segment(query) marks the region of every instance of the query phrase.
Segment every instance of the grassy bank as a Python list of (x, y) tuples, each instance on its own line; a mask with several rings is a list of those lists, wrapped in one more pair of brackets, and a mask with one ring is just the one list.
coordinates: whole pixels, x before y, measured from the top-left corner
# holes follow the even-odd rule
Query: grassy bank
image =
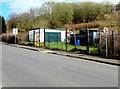
[[(54, 42), (50, 43), (46, 42), (45, 47), (48, 48), (56, 50), (64, 50), (65, 52), (66, 48), (66, 42)], [(77, 53), (85, 53), (87, 49), (86, 50), (86, 46), (76, 46), (75, 48), (75, 46), (68, 43), (68, 51), (74, 52)], [(31, 46), (44, 47), (44, 42), (39, 42), (41, 43), (37, 42), (33, 43), (34, 42), (21, 42), (18, 44), (22, 45)], [(93, 46), (90, 46), (89, 48), (89, 52), (92, 53), (97, 54), (97, 52), (98, 48)]]

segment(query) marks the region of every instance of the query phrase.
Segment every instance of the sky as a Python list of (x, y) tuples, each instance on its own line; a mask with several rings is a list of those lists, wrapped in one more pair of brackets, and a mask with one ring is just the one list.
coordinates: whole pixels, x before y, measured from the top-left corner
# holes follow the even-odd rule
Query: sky
[(51, 1), (60, 2), (86, 2), (86, 1), (90, 2), (88, 1), (93, 2), (109, 2), (107, 1), (114, 3), (112, 4), (117, 4), (120, 0), (0, 0), (0, 15), (4, 17), (6, 21), (7, 19), (8, 21), (10, 13), (12, 13), (13, 12), (18, 14), (26, 11), (30, 8), (35, 7), (40, 7), (41, 6), (43, 2)]

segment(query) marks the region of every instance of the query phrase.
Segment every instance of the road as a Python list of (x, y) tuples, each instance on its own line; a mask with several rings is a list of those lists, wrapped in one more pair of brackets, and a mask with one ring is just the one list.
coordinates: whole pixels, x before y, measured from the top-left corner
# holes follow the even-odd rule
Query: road
[(88, 61), (81, 59), (73, 58), (57, 55), (34, 51), (20, 48), (13, 47), (11, 46), (3, 45), (2, 48), (3, 48), (2, 53), (2, 86), (5, 87), (117, 87), (118, 85), (118, 67), (110, 65), (104, 64)]

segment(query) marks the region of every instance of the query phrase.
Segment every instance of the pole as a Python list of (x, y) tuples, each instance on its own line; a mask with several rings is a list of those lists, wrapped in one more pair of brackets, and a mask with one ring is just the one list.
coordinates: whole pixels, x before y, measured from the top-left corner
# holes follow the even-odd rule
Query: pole
[(87, 54), (89, 54), (89, 30), (90, 29), (86, 28), (87, 38)]
[(40, 46), (40, 28), (39, 30), (39, 48)]
[(98, 49), (98, 55), (100, 55), (101, 45), (101, 31), (99, 29), (99, 38)]
[(112, 31), (112, 54), (114, 57), (114, 31)]
[(66, 28), (66, 51), (68, 51), (68, 43), (67, 39), (68, 39), (67, 33), (68, 33)]
[(107, 31), (106, 33), (106, 58), (108, 55), (108, 50), (107, 39)]
[(28, 42), (30, 42), (29, 39), (29, 31), (28, 34)]
[(16, 33), (15, 35), (15, 45), (16, 43)]
[(34, 47), (35, 45), (35, 29), (33, 33), (33, 37)]
[(76, 39), (75, 32), (75, 28), (74, 31), (74, 37), (75, 47), (76, 49)]
[(58, 36), (59, 34), (57, 32), (57, 50), (58, 48)]
[(46, 40), (45, 42), (46, 38), (46, 33), (44, 28), (44, 48), (46, 45)]
[(50, 47), (50, 33), (48, 34), (49, 38), (48, 37), (49, 41), (48, 40), (49, 43), (49, 49)]

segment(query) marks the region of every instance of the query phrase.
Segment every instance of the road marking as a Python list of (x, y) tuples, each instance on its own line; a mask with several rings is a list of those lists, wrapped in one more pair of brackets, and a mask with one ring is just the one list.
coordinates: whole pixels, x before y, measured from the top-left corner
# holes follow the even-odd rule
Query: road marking
[(54, 52), (53, 51), (48, 50), (44, 51), (40, 51), (46, 53), (50, 52)]
[(77, 58), (75, 58), (73, 59), (80, 60), (85, 61), (92, 63), (100, 64), (109, 66), (113, 67), (117, 67), (119, 66), (107, 64), (98, 62), (86, 60), (82, 59), (82, 58), (81, 59)]

